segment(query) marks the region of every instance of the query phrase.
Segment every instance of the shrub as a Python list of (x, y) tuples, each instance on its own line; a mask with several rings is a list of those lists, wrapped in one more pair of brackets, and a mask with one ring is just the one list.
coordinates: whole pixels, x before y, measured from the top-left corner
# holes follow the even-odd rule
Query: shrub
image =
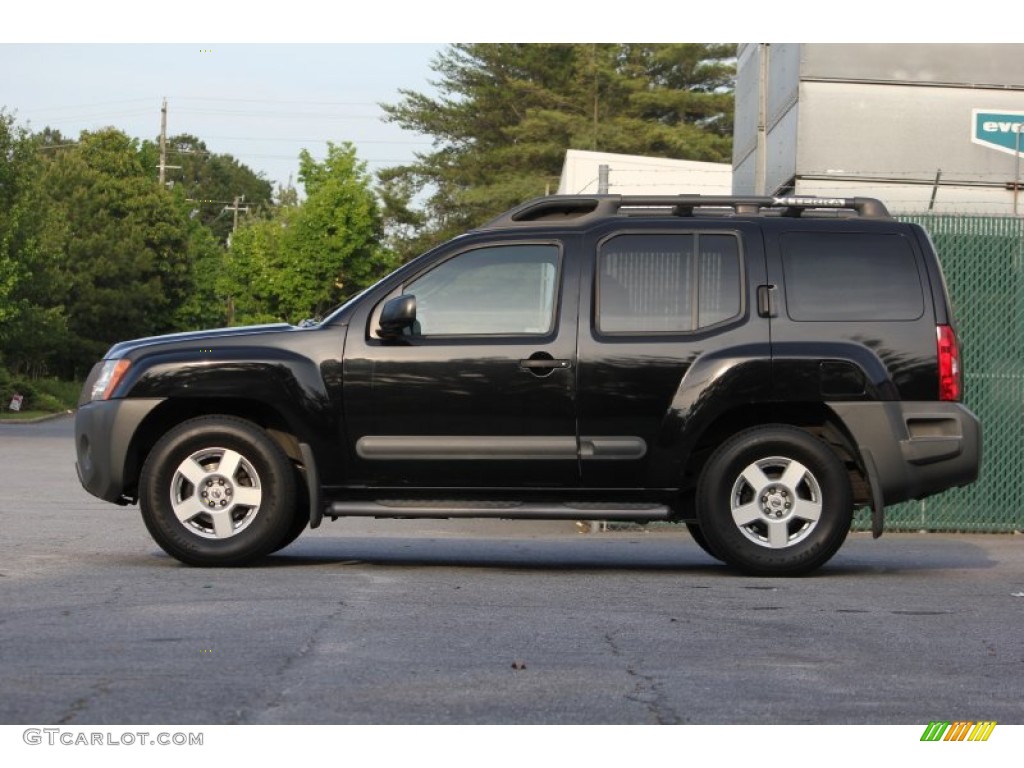
[(72, 409), (76, 406), (81, 383), (65, 381), (53, 378), (41, 379), (30, 379), (23, 377), (12, 377), (6, 369), (0, 367), (0, 407), (6, 412), (13, 397), (18, 393), (23, 397), (22, 410), (56, 412)]

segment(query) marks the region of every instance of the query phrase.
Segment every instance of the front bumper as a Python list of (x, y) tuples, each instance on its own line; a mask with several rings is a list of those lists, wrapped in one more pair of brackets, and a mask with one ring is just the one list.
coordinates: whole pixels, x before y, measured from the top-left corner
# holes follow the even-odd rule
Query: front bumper
[(137, 480), (134, 472), (128, 473), (135, 466), (131, 461), (131, 445), (139, 426), (164, 399), (117, 399), (84, 403), (77, 409), (75, 421), (76, 470), (81, 484), (91, 494), (106, 501), (121, 504), (131, 503), (134, 499)]

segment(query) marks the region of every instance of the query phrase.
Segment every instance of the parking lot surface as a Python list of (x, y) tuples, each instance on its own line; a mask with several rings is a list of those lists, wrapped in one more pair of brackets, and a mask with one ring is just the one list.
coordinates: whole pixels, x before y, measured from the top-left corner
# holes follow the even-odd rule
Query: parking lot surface
[(162, 553), (149, 538), (136, 507), (118, 508), (87, 496), (75, 478), (70, 417), (37, 424), (0, 426), (0, 724), (471, 723), (926, 724), (933, 720), (986, 720), (1024, 724), (1024, 537), (1017, 535), (886, 534), (880, 541), (856, 532), (830, 564), (809, 578), (773, 580), (741, 577), (705, 555), (680, 527), (666, 526), (583, 534), (573, 524), (484, 521), (329, 521), (254, 568), (189, 569)]

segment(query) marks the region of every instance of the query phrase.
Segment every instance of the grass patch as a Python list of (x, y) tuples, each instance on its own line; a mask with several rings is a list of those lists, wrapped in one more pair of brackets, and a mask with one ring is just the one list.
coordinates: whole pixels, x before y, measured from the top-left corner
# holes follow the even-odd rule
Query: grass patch
[[(9, 420), (23, 420), (44, 415), (59, 413), (75, 409), (82, 382), (66, 381), (54, 378), (41, 378), (13, 377), (0, 367), (0, 419)], [(22, 410), (18, 412), (11, 411), (9, 407), (14, 395), (22, 395)]]
[(16, 412), (4, 409), (0, 414), (0, 422), (12, 422), (29, 421), (48, 416), (52, 416), (56, 413), (64, 413), (66, 409), (58, 411), (27, 410)]

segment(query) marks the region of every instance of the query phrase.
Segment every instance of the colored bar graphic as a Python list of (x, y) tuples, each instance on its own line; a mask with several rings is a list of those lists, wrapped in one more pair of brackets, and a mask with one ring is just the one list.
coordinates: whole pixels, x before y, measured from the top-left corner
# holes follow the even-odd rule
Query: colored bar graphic
[(977, 723), (968, 738), (971, 741), (987, 741), (992, 732), (997, 724), (996, 721), (983, 721)]
[(953, 722), (947, 721), (931, 721), (926, 728), (920, 739), (922, 741), (987, 741), (991, 735), (997, 723), (996, 721), (957, 721)]
[(933, 721), (929, 723), (920, 739), (922, 741), (940, 741), (950, 724), (950, 721)]
[(963, 741), (966, 737), (973, 723), (970, 721), (957, 721), (952, 724), (943, 741)]

